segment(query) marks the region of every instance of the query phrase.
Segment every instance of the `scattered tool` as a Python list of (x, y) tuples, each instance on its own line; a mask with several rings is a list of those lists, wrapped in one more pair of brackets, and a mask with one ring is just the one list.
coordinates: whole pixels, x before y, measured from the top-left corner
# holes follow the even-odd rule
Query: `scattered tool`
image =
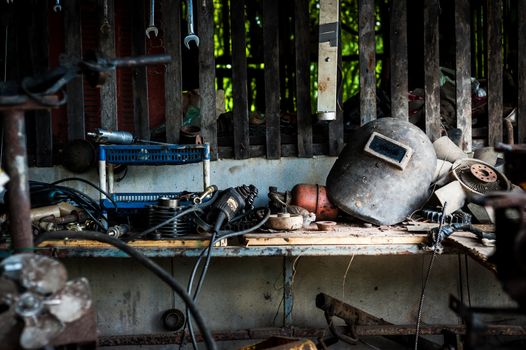
[(151, 0), (150, 3), (150, 11), (149, 24), (145, 32), (148, 39), (151, 39), (151, 33), (153, 33), (155, 38), (156, 37), (158, 36), (158, 29), (155, 25), (155, 0)]
[(193, 200), (194, 204), (198, 205), (202, 203), (205, 198), (215, 192), (219, 190), (218, 189), (216, 185), (210, 185), (212, 186), (208, 186), (203, 193), (198, 196), (194, 197)]
[(190, 48), (190, 42), (194, 41), (197, 47), (199, 46), (199, 38), (194, 32), (193, 11), (193, 1), (191, 0), (187, 0), (187, 14), (188, 34), (184, 40), (184, 44), (189, 50)]
[(137, 142), (154, 144), (165, 145), (170, 145), (170, 144), (162, 142), (146, 140), (135, 137), (132, 133), (125, 131), (113, 131), (100, 128), (96, 128), (94, 132), (87, 132), (87, 136), (91, 137), (97, 143), (108, 144), (106, 143), (128, 145)]
[(62, 6), (61, 8), (60, 0), (55, 0), (55, 4), (53, 8), (54, 12), (61, 12)]

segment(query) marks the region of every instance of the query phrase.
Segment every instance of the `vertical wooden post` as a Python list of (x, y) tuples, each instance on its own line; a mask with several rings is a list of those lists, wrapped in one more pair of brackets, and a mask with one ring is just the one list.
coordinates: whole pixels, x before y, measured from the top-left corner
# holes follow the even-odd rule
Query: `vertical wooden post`
[[(68, 140), (81, 139), (85, 138), (84, 94), (83, 87), (83, 77), (80, 76), (68, 83), (67, 88), (68, 99), (67, 110), (68, 132)], [(64, 25), (65, 38), (64, 48), (71, 59), (82, 59), (82, 53), (81, 17), (80, 12), (80, 0), (70, 0), (67, 5), (63, 7)]]
[(165, 107), (166, 129), (166, 139), (168, 143), (179, 143), (179, 134), (182, 123), (183, 117), (182, 81), (181, 28), (181, 2), (177, 1), (164, 1), (163, 8), (164, 39), (166, 52), (172, 56), (172, 62), (166, 66), (165, 75)]
[(488, 10), (487, 15), (488, 33), (487, 31), (488, 40), (487, 49), (488, 93), (488, 142), (489, 146), (494, 146), (503, 140), (503, 81), (502, 48), (502, 0), (492, 0), (487, 3)]
[(216, 97), (215, 82), (216, 76), (215, 67), (214, 44), (214, 5), (212, 0), (198, 1), (198, 35), (200, 39), (199, 54), (199, 84), (200, 100), (201, 122), (201, 128), (204, 141), (210, 144), (211, 159), (217, 159), (218, 152), (217, 143), (217, 130)]
[(281, 155), (280, 113), (280, 102), (279, 49), (279, 21), (278, 0), (267, 0), (263, 2), (263, 23), (265, 78), (265, 105), (266, 133), (266, 154), (268, 159), (279, 159)]
[[(48, 16), (48, 6), (47, 2), (33, 0), (30, 5), (33, 9), (32, 14), (32, 25), (28, 32), (30, 42), (29, 49), (34, 73), (45, 73), (49, 68), (49, 39)], [(35, 114), (36, 138), (36, 165), (40, 167), (49, 166), (53, 166), (53, 148), (52, 127), (51, 114), (49, 110), (37, 110), (33, 112)]]
[[(328, 130), (329, 145), (328, 150), (330, 156), (338, 156), (345, 144), (344, 141), (344, 125), (342, 103), (342, 99), (343, 93), (342, 89), (337, 90), (336, 99), (337, 100), (336, 107), (336, 119), (330, 122)], [(338, 45), (337, 58), (337, 63), (341, 68), (342, 62), (342, 49), (341, 45)], [(338, 73), (337, 81), (337, 85), (341, 87), (342, 81), (342, 75)], [(341, 29), (339, 24), (337, 29), (338, 35), (338, 42), (341, 42)]]
[[(517, 143), (526, 143), (526, 34), (526, 20), (519, 20), (518, 23), (518, 111), (517, 116), (518, 138)], [(518, 1), (517, 18), (523, 19), (526, 18), (526, 2), (522, 1)]]
[(468, 0), (455, 0), (455, 25), (456, 47), (456, 104), (457, 126), (462, 132), (462, 138), (461, 147), (465, 152), (470, 152), (472, 147), (471, 85), (471, 51), (470, 4)]
[[(139, 138), (149, 140), (150, 136), (148, 97), (148, 92), (147, 71), (146, 67), (143, 66), (134, 68), (133, 75), (133, 89), (134, 111), (135, 133)], [(145, 37), (145, 2), (142, 0), (129, 1), (131, 8), (132, 18), (131, 22), (132, 28), (132, 56), (144, 55), (146, 50)]]
[(310, 89), (310, 41), (309, 18), (309, 4), (308, 0), (294, 0), (295, 43), (296, 89), (297, 132), (298, 157), (312, 157), (313, 153), (312, 148), (312, 133), (311, 112)]
[(243, 0), (231, 0), (231, 9), (232, 49), (232, 72), (233, 108), (234, 130), (234, 153), (236, 159), (245, 159), (249, 157), (250, 144), (249, 135), (248, 105), (247, 92), (247, 70), (246, 51), (245, 28), (245, 13)]
[[(98, 0), (98, 8), (100, 28), (99, 43), (99, 49), (102, 54), (108, 57), (115, 57), (116, 53), (115, 46), (115, 13), (114, 0)], [(101, 127), (112, 130), (118, 130), (117, 103), (117, 93), (116, 74), (114, 70), (107, 76), (105, 83), (100, 87), (101, 109)], [(104, 9), (105, 5), (107, 5), (107, 9)]]
[(375, 45), (375, 7), (374, 0), (359, 0), (359, 47), (360, 77), (360, 124), (363, 125), (370, 121), (376, 119), (376, 68)]
[(425, 119), (426, 133), (432, 142), (440, 137), (441, 130), (440, 107), (440, 85), (439, 80), (440, 76), (439, 57), (439, 0), (424, 0), (424, 48), (425, 92)]
[(407, 0), (393, 0), (391, 9), (390, 44), (391, 55), (390, 60), (391, 64), (390, 68), (391, 74), (391, 116), (395, 118), (402, 119), (407, 121), (409, 119), (408, 104), (408, 63), (407, 40)]

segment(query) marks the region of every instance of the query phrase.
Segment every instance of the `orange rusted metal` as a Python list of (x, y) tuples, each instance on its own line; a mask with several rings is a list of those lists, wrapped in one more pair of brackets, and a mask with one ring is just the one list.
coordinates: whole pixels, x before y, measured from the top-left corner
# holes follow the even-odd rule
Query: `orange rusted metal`
[(291, 204), (300, 206), (316, 214), (316, 220), (335, 220), (338, 215), (339, 209), (330, 202), (327, 195), (325, 186), (314, 184), (297, 184), (292, 190), (292, 197)]

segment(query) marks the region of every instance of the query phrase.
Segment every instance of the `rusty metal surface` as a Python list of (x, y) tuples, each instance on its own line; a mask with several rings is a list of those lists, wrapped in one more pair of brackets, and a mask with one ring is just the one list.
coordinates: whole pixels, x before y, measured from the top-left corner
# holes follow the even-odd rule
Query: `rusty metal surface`
[[(255, 339), (265, 339), (272, 336), (281, 336), (301, 338), (316, 338), (325, 335), (325, 328), (262, 328), (260, 329), (247, 329), (218, 332), (213, 333), (214, 339), (218, 341), (248, 340)], [(162, 333), (130, 335), (102, 336), (98, 337), (98, 346), (152, 345), (159, 345), (176, 344), (180, 342), (182, 333)], [(359, 336), (384, 336), (389, 335), (393, 336), (414, 335), (416, 331), (415, 325), (366, 325), (356, 327), (356, 334)], [(483, 335), (502, 336), (526, 336), (526, 327), (515, 325), (488, 325)], [(440, 335), (445, 331), (462, 335), (467, 331), (464, 325), (423, 325), (420, 329), (420, 335)], [(336, 327), (341, 331), (345, 331), (346, 327)], [(198, 342), (202, 340), (201, 336), (197, 335)]]
[(7, 191), (9, 221), (9, 229), (12, 239), (14, 249), (19, 251), (33, 247), (33, 240), (30, 216), (30, 203), (28, 179), (28, 171), (25, 126), (24, 113), (20, 110), (9, 110), (3, 112), (3, 125), (5, 137), (4, 143), (6, 147), (6, 171), (11, 180), (6, 185), (8, 192)]
[(316, 215), (316, 220), (333, 220), (337, 218), (339, 210), (336, 206), (331, 203), (327, 196), (326, 190), (325, 186), (308, 184), (297, 184), (292, 190), (292, 195), (291, 204), (305, 208), (310, 212), (314, 212)]

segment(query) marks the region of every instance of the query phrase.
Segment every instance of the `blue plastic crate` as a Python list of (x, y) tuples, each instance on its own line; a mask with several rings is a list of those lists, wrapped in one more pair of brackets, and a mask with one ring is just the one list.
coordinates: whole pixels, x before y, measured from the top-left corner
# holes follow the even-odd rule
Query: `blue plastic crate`
[(200, 162), (211, 158), (208, 144), (198, 145), (178, 145), (174, 144), (172, 145), (99, 145), (99, 160), (104, 160), (108, 163), (113, 164), (142, 165), (177, 165)]
[[(116, 202), (118, 209), (143, 209), (148, 207), (148, 206), (157, 204), (159, 198), (162, 197), (173, 198), (171, 199), (179, 198), (184, 192), (178, 192), (176, 193), (118, 193), (112, 194), (112, 199)], [(109, 199), (105, 198), (101, 202), (103, 209), (115, 209), (115, 207)], [(187, 206), (192, 205), (192, 202), (187, 200), (179, 200), (179, 206)]]

